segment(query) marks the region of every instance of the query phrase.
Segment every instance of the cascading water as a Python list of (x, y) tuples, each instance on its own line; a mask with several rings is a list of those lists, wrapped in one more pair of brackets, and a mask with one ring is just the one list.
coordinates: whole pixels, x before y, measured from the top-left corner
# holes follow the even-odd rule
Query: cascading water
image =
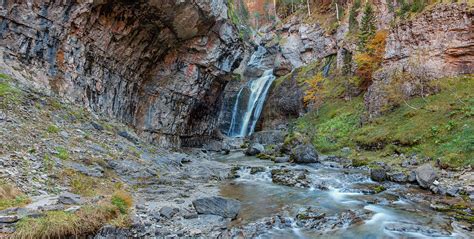
[[(254, 132), (257, 121), (260, 115), (269, 89), (275, 78), (271, 69), (264, 72), (260, 78), (251, 81), (240, 89), (234, 106), (232, 112), (232, 116), (231, 125), (228, 134), (230, 136), (237, 137), (241, 137), (252, 134)], [(243, 90), (250, 90), (248, 97), (244, 97)], [(244, 110), (240, 110), (243, 106)]]
[[(273, 74), (273, 69), (265, 70), (261, 77), (250, 81), (240, 89), (237, 95), (236, 101), (232, 110), (232, 117), (228, 135), (234, 137), (241, 137), (252, 134), (254, 132), (256, 124), (260, 116), (269, 89), (275, 78)], [(264, 47), (259, 46), (256, 52), (252, 55), (247, 67), (260, 68), (262, 67), (262, 62), (267, 51)]]

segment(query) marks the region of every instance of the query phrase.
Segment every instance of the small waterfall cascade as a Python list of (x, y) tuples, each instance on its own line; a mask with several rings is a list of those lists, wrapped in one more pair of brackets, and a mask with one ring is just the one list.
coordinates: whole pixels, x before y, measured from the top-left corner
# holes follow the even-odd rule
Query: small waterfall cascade
[[(257, 122), (263, 109), (264, 103), (270, 87), (276, 77), (273, 74), (273, 69), (265, 70), (261, 77), (250, 81), (241, 88), (238, 93), (232, 111), (232, 115), (230, 127), (228, 133), (229, 136), (234, 137), (243, 137), (253, 133)], [(247, 67), (259, 67), (267, 50), (263, 47), (259, 47), (257, 51), (252, 55)]]

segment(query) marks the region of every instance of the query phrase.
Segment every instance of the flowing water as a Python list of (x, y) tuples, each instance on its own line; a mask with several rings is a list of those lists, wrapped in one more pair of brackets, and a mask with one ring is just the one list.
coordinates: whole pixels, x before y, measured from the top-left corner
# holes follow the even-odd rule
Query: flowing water
[[(247, 157), (240, 153), (234, 153), (217, 160), (240, 165), (241, 169), (237, 172), (239, 177), (221, 186), (221, 196), (238, 199), (242, 202), (242, 208), (239, 215), (240, 220), (234, 221), (233, 226), (237, 226), (259, 221), (261, 219), (277, 215), (288, 218), (292, 223), (288, 226), (276, 226), (259, 237), (262, 238), (473, 238), (456, 230), (449, 218), (442, 214), (429, 208), (429, 203), (421, 203), (406, 195), (418, 195), (418, 189), (392, 183), (385, 183), (386, 191), (376, 194), (367, 193), (364, 185), (379, 185), (371, 181), (365, 170), (336, 168), (331, 168), (320, 164), (304, 165), (295, 165), (285, 164), (287, 169), (308, 169), (312, 185), (325, 185), (324, 190), (317, 187), (301, 188), (284, 186), (273, 183), (271, 176), (271, 169), (282, 167), (270, 161), (264, 161), (251, 157)], [(299, 211), (308, 207), (317, 208), (317, 211), (325, 214), (325, 219), (312, 226), (298, 225), (296, 217)], [(350, 211), (360, 219), (355, 223), (347, 223), (346, 219), (339, 217)], [(251, 173), (251, 167), (262, 167), (266, 169), (262, 172)]]
[[(240, 89), (237, 95), (235, 104), (232, 110), (232, 117), (228, 135), (234, 137), (241, 137), (249, 135), (253, 133), (257, 122), (260, 116), (269, 88), (275, 79), (272, 68), (264, 71), (263, 75), (256, 79), (250, 81)], [(262, 65), (262, 61), (266, 52), (266, 48), (259, 47), (257, 51), (252, 55), (247, 67), (254, 67), (258, 68)]]

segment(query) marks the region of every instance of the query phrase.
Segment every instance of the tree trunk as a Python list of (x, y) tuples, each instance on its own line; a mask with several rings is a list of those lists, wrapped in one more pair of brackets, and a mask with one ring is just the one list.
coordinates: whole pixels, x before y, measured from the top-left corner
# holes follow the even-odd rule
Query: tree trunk
[(310, 7), (309, 0), (306, 0), (307, 3), (308, 15), (311, 16), (311, 11)]

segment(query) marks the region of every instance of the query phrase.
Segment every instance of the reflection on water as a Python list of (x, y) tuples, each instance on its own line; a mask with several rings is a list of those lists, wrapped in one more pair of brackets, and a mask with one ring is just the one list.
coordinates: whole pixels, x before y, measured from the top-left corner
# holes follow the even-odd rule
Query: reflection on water
[[(360, 212), (367, 216), (360, 222), (343, 229), (327, 232), (323, 232), (305, 228), (275, 229), (260, 237), (264, 238), (431, 238), (435, 236), (439, 238), (466, 238), (459, 235), (453, 234), (450, 220), (442, 215), (428, 208), (420, 206), (396, 195), (394, 191), (389, 190), (375, 195), (366, 195), (351, 189), (357, 183), (370, 181), (367, 176), (359, 172), (344, 173), (341, 169), (328, 169), (317, 166), (294, 166), (298, 168), (306, 167), (314, 179), (322, 178), (328, 181), (330, 189), (325, 191), (312, 188), (297, 188), (278, 185), (271, 183), (270, 166), (267, 162), (246, 157), (241, 159), (242, 164), (248, 166), (265, 164), (267, 171), (251, 174), (248, 168), (238, 172), (241, 177), (222, 185), (220, 192), (222, 196), (237, 199), (242, 202), (242, 208), (239, 215), (239, 220), (234, 221), (232, 226), (243, 225), (267, 217), (278, 215), (286, 217), (295, 218), (299, 210), (303, 208), (314, 207), (328, 216), (334, 215), (349, 210)], [(240, 160), (234, 155), (232, 161)]]

